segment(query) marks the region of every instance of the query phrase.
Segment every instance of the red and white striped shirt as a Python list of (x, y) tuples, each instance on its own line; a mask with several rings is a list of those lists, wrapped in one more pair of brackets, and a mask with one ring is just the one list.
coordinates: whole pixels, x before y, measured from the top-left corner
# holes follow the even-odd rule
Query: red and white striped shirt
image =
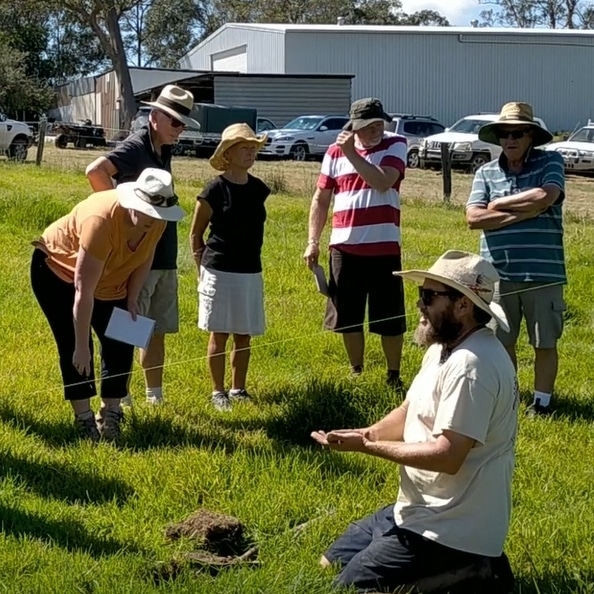
[(357, 152), (369, 162), (381, 167), (389, 167), (399, 170), (400, 176), (389, 191), (381, 192), (372, 188), (358, 173), (339, 147), (334, 144), (330, 146), (324, 157), (317, 185), (319, 189), (332, 189), (334, 193), (334, 202), (330, 246), (355, 255), (400, 255), (400, 198), (399, 191), (401, 182), (404, 177), (407, 158), (407, 142), (404, 137), (386, 132), (382, 141), (371, 149), (357, 149)]

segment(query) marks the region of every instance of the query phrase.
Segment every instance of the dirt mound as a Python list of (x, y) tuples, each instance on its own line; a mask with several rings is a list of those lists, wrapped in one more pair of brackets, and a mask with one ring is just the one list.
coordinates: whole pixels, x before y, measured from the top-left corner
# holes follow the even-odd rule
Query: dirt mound
[(177, 540), (183, 537), (196, 541), (199, 547), (222, 557), (239, 555), (243, 553), (246, 547), (245, 538), (245, 527), (241, 521), (236, 518), (204, 509), (200, 509), (179, 523), (167, 527), (165, 534), (169, 540)]

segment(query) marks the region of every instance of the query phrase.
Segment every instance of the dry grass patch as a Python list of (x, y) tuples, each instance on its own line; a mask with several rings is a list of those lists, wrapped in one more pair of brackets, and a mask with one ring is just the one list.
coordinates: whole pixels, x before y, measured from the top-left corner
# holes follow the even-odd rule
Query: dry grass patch
[[(275, 194), (284, 194), (305, 197), (310, 197), (314, 190), (320, 167), (319, 162), (267, 161), (257, 161), (253, 173), (265, 180), (270, 186)], [(402, 191), (403, 198), (438, 204), (443, 200), (441, 172), (419, 170), (408, 170)], [(105, 151), (95, 149), (80, 150), (72, 149), (57, 149), (49, 143), (45, 149), (43, 166), (64, 171), (83, 172), (87, 165)], [(583, 217), (594, 217), (594, 179), (576, 176), (568, 176), (567, 185), (567, 211), (578, 220)], [(199, 159), (191, 157), (175, 157), (173, 167), (176, 180), (193, 188), (200, 188), (217, 173), (209, 166), (208, 159)], [(454, 171), (453, 176), (451, 205), (464, 205), (470, 192), (473, 176), (459, 171)]]

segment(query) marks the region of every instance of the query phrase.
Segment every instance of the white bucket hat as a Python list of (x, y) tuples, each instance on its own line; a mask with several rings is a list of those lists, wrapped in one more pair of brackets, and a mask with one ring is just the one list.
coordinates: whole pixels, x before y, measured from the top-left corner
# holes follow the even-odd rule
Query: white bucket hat
[(119, 203), (122, 207), (135, 210), (156, 219), (176, 222), (182, 219), (185, 213), (178, 205), (178, 199), (173, 189), (171, 174), (167, 171), (155, 168), (145, 168), (136, 181), (119, 184), (116, 189)]
[(442, 255), (427, 271), (417, 270), (394, 272), (393, 274), (421, 284), (427, 279), (435, 280), (458, 291), (464, 295), (478, 307), (492, 316), (502, 330), (509, 333), (510, 329), (505, 313), (500, 305), (492, 301), (495, 291), (496, 284), (499, 280), (499, 275), (492, 264), (478, 255), (463, 251), (449, 250)]
[(190, 117), (194, 104), (194, 98), (191, 92), (185, 90), (175, 85), (166, 85), (163, 89), (158, 97), (155, 101), (151, 102), (142, 101), (142, 103), (153, 107), (166, 113), (181, 122), (185, 125), (193, 128), (200, 129), (200, 125), (197, 121)]

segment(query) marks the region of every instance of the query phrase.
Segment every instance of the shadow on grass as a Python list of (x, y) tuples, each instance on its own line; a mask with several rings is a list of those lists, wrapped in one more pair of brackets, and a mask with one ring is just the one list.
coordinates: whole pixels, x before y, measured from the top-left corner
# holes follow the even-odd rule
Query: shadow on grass
[(137, 414), (133, 413), (127, 417), (120, 449), (129, 449), (135, 451), (142, 451), (157, 448), (187, 446), (198, 447), (213, 450), (220, 450), (231, 453), (238, 447), (238, 442), (231, 437), (219, 434), (211, 435), (203, 433), (192, 425), (183, 425), (168, 417), (147, 415), (141, 412)]
[(397, 399), (387, 389), (384, 394), (371, 393), (367, 390), (358, 389), (352, 383), (341, 385), (337, 382), (331, 382), (313, 379), (304, 386), (295, 387), (287, 386), (266, 394), (265, 400), (277, 403), (277, 409), (271, 417), (248, 422), (232, 419), (221, 421), (227, 426), (237, 429), (251, 430), (264, 429), (270, 438), (281, 444), (305, 446), (313, 445), (310, 435), (311, 431), (364, 427), (376, 421), (397, 405)]
[[(213, 449), (221, 449), (231, 452), (237, 447), (237, 443), (234, 439), (220, 435), (212, 436), (203, 434), (193, 426), (185, 426), (170, 418), (148, 414), (145, 410), (137, 413), (124, 410), (125, 418), (122, 426), (123, 432), (119, 448), (137, 451), (142, 451), (154, 448), (175, 447), (188, 445)], [(79, 443), (81, 439), (70, 419), (55, 421), (50, 421), (38, 419), (28, 413), (10, 408), (5, 402), (0, 408), (0, 421), (5, 422), (17, 428), (42, 439), (48, 445), (54, 447), (62, 447)]]
[(576, 572), (575, 574), (561, 573), (550, 574), (536, 578), (522, 577), (516, 577), (516, 584), (513, 592), (519, 594), (588, 594), (592, 592), (592, 586), (594, 583), (594, 573), (590, 571), (580, 573)]
[(25, 537), (37, 539), (46, 543), (56, 545), (71, 552), (78, 551), (83, 551), (95, 558), (116, 554), (124, 550), (129, 553), (137, 550), (109, 538), (98, 538), (89, 533), (81, 523), (71, 519), (51, 520), (29, 512), (0, 505), (0, 522), (4, 534), (20, 538)]
[(80, 438), (70, 418), (61, 419), (57, 422), (52, 420), (41, 420), (25, 412), (11, 408), (8, 403), (3, 403), (0, 407), (0, 420), (28, 433), (30, 433), (40, 438), (49, 445), (59, 447), (79, 442)]
[(589, 422), (594, 421), (594, 397), (589, 396), (587, 400), (578, 400), (568, 395), (559, 394), (555, 395), (552, 403), (555, 413), (554, 418), (564, 418), (573, 421), (577, 421), (581, 420)]
[(119, 505), (127, 501), (134, 492), (131, 486), (122, 481), (116, 479), (103, 477), (93, 470), (83, 471), (74, 468), (72, 464), (60, 463), (49, 461), (36, 462), (16, 457), (8, 453), (3, 455), (2, 465), (0, 469), (0, 477), (10, 476), (23, 482), (27, 488), (44, 497), (67, 501), (71, 503), (101, 503), (115, 500)]
[[(554, 413), (552, 419), (557, 419), (561, 420), (594, 422), (594, 395), (586, 400), (579, 400), (570, 395), (561, 393), (555, 393), (551, 402), (552, 409)], [(522, 390), (520, 393), (521, 402), (528, 406), (533, 403), (533, 393), (528, 390)]]

